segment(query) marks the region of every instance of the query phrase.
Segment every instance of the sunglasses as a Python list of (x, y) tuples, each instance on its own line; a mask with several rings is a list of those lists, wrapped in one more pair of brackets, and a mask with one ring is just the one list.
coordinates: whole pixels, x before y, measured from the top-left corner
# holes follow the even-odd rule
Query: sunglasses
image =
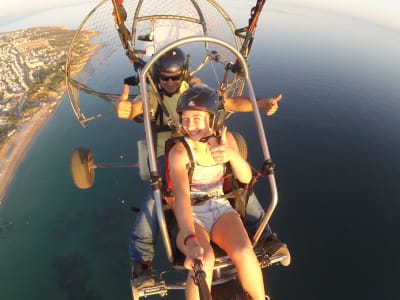
[(182, 74), (177, 75), (173, 76), (167, 76), (160, 74), (159, 75), (159, 79), (162, 81), (167, 81), (171, 80), (174, 81), (178, 81), (182, 78)]

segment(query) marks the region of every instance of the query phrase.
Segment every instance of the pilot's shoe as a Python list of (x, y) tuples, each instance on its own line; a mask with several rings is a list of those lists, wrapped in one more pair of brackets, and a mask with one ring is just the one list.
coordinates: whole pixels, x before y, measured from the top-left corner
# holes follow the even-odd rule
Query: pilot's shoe
[(149, 287), (155, 285), (155, 281), (153, 277), (152, 276), (152, 262), (150, 261), (132, 261), (131, 264), (131, 278), (134, 286), (139, 289), (142, 288)]
[(279, 262), (284, 266), (289, 266), (291, 262), (291, 256), (288, 248), (286, 244), (279, 240), (279, 239), (276, 233), (272, 233), (272, 234), (264, 238), (261, 238), (260, 241), (261, 244), (268, 255), (270, 257), (277, 255), (285, 255), (286, 257)]

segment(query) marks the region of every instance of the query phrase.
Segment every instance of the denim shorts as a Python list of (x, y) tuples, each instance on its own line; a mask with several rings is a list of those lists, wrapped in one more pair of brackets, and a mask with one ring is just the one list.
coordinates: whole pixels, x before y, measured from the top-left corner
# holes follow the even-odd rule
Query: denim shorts
[(215, 223), (219, 218), (228, 213), (233, 212), (237, 213), (235, 209), (231, 206), (229, 201), (223, 197), (218, 199), (212, 199), (205, 201), (203, 205), (192, 206), (194, 222), (200, 225), (210, 233)]

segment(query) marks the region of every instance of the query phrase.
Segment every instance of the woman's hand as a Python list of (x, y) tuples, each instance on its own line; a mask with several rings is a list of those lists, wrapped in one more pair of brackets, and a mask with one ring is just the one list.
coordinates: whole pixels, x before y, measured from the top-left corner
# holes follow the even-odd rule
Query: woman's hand
[(222, 130), (220, 138), (216, 137), (213, 137), (208, 140), (209, 148), (213, 157), (214, 161), (219, 164), (225, 163), (231, 160), (232, 154), (233, 149), (230, 147), (228, 142), (227, 141), (227, 129), (225, 126)]
[(229, 134), (229, 139), (227, 139), (227, 129), (228, 128), (224, 127), (221, 134), (220, 139), (213, 137), (208, 140), (209, 146), (210, 151), (213, 158), (216, 163), (221, 164), (229, 162), (236, 177), (240, 182), (245, 183), (249, 183), (251, 179), (252, 175), (251, 169), (249, 165), (245, 159), (241, 155), (238, 148), (233, 136)]
[(191, 238), (193, 239), (188, 240), (186, 246), (186, 258), (184, 264), (185, 268), (191, 270), (193, 269), (195, 259), (202, 261), (203, 260), (204, 248), (202, 247), (197, 239)]

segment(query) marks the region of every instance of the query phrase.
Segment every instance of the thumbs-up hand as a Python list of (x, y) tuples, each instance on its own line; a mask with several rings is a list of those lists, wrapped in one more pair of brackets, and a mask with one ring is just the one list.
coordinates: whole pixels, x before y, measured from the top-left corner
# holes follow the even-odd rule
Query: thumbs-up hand
[(216, 138), (210, 138), (208, 142), (209, 144), (209, 148), (213, 157), (216, 163), (224, 163), (228, 162), (231, 158), (231, 154), (233, 150), (232, 150), (227, 141), (227, 129), (225, 126), (222, 130), (221, 135), (219, 138), (215, 137)]
[(117, 115), (119, 118), (124, 119), (131, 119), (132, 109), (132, 101), (131, 103), (128, 99), (124, 99), (121, 97), (116, 103), (115, 110), (116, 108)]
[[(280, 94), (273, 98), (264, 99), (264, 106), (262, 107), (267, 115), (270, 116), (272, 115), (278, 110), (279, 106), (279, 101), (283, 100), (282, 99), (282, 94)], [(261, 105), (260, 103), (259, 105)]]

